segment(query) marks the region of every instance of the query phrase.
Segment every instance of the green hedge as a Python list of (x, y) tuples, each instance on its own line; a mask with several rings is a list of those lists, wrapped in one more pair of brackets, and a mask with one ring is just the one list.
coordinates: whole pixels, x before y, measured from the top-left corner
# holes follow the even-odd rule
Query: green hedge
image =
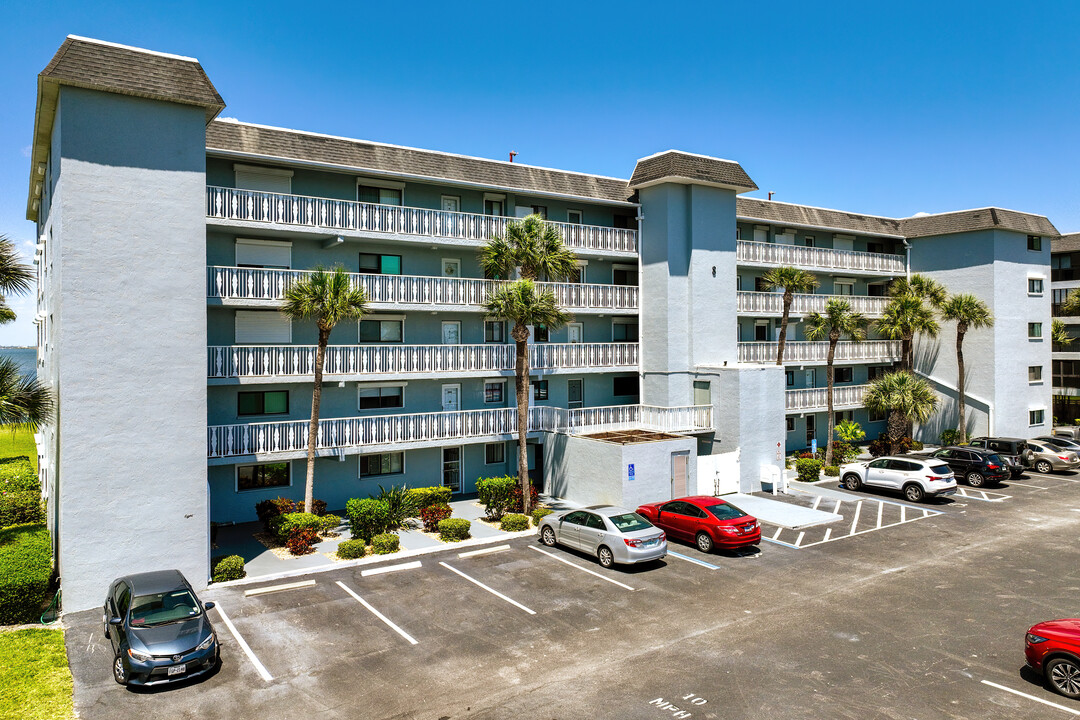
[(323, 529), (323, 518), (313, 513), (296, 512), (284, 514), (271, 518), (270, 523), (271, 530), (280, 542), (284, 542), (297, 530), (313, 530), (318, 533)]
[(819, 460), (811, 458), (803, 458), (796, 461), (795, 466), (798, 476), (798, 480), (802, 482), (817, 482), (820, 478), (820, 473), (823, 463)]
[(212, 582), (223, 582), (241, 579), (246, 576), (245, 563), (243, 557), (236, 555), (232, 555), (219, 559), (214, 565), (212, 575)]
[(516, 513), (510, 513), (503, 516), (500, 525), (500, 530), (507, 532), (519, 532), (529, 529), (529, 517), (525, 515)]
[(366, 543), (361, 539), (344, 540), (338, 545), (336, 553), (339, 558), (344, 559), (355, 559), (364, 557), (366, 553)]
[(512, 491), (518, 484), (518, 478), (509, 476), (504, 477), (482, 478), (477, 480), (476, 487), (479, 502), (485, 506), (485, 511), (489, 519), (498, 520), (505, 514), (512, 504)]
[(342, 517), (331, 514), (327, 514), (320, 517), (321, 525), (320, 532), (326, 533), (335, 532), (339, 528), (342, 523)]
[(554, 512), (550, 508), (537, 507), (531, 513), (532, 520), (534, 526), (538, 526), (542, 518)]
[(468, 539), (470, 535), (471, 522), (469, 520), (460, 518), (449, 518), (439, 522), (438, 527), (441, 540), (453, 542)]
[(433, 487), (409, 488), (408, 494), (412, 507), (418, 511), (424, 508), (434, 505), (449, 504), (452, 494), (451, 488), (444, 486), (435, 486)]
[(52, 553), (50, 539), (47, 529), (43, 525), (33, 524), (15, 525), (0, 531), (0, 624), (17, 624), (37, 622), (49, 597), (49, 588), (52, 575)]
[(0, 528), (20, 524), (41, 524), (46, 522), (45, 510), (38, 490), (20, 490), (9, 492), (0, 492)]
[(839, 477), (839, 466), (836, 465), (824, 466), (824, 475), (828, 477)]
[(383, 533), (375, 536), (372, 540), (372, 547), (374, 554), (389, 554), (399, 551), (400, 539), (395, 533)]
[(28, 457), (24, 456), (17, 456), (0, 460), (0, 494), (8, 492), (23, 491), (34, 491), (40, 496), (41, 489), (38, 476)]
[(390, 518), (390, 510), (386, 502), (372, 498), (358, 499), (347, 500), (346, 513), (350, 521), (350, 529), (353, 537), (364, 540), (368, 544), (375, 535), (386, 532)]

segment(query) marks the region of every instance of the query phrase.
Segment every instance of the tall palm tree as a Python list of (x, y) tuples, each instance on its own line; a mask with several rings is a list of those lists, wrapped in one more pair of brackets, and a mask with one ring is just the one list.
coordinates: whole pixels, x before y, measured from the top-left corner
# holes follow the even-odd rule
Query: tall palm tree
[(811, 292), (819, 286), (819, 282), (813, 274), (807, 271), (788, 266), (770, 269), (762, 277), (763, 285), (770, 290), (775, 290), (783, 288), (783, 311), (778, 341), (778, 346), (776, 364), (782, 366), (786, 340), (789, 316), (794, 294)]
[(50, 390), (33, 375), (25, 375), (17, 363), (9, 358), (0, 358), (0, 425), (13, 427), (24, 426), (36, 432), (39, 426), (47, 422), (52, 416), (54, 404)]
[(950, 296), (941, 308), (943, 319), (956, 322), (956, 355), (958, 374), (958, 403), (959, 417), (958, 422), (959, 442), (964, 445), (967, 440), (966, 430), (965, 365), (963, 353), (963, 342), (966, 333), (970, 330), (992, 327), (994, 321), (987, 304), (972, 294), (962, 293)]
[(1069, 334), (1067, 325), (1062, 320), (1055, 318), (1051, 324), (1051, 340), (1054, 345), (1067, 346), (1071, 344), (1076, 339)]
[(526, 438), (528, 421), (529, 354), (528, 343), (530, 326), (543, 325), (556, 330), (571, 320), (571, 316), (562, 311), (551, 290), (539, 290), (533, 281), (540, 279), (551, 281), (566, 281), (578, 271), (575, 253), (565, 246), (557, 227), (545, 222), (540, 215), (534, 214), (519, 220), (509, 222), (503, 236), (491, 238), (478, 253), (479, 263), (486, 277), (508, 279), (517, 276), (520, 280), (501, 287), (492, 292), (485, 303), (486, 314), (491, 318), (505, 320), (513, 324), (511, 335), (516, 345), (515, 380), (518, 426), (518, 474), (523, 496), (523, 508), (526, 514), (531, 510)]
[(940, 309), (948, 299), (948, 293), (944, 286), (932, 278), (917, 273), (908, 277), (895, 279), (889, 286), (889, 294), (894, 297), (905, 295), (911, 295), (927, 302), (935, 309)]
[(886, 306), (882, 316), (876, 323), (877, 330), (886, 337), (893, 340), (901, 339), (901, 370), (911, 370), (913, 365), (913, 339), (916, 334), (922, 334), (935, 338), (939, 330), (934, 311), (924, 303), (922, 299), (912, 294), (901, 294), (893, 297)]
[(1070, 317), (1080, 315), (1080, 290), (1071, 290), (1060, 305), (1060, 315)]
[(848, 301), (834, 298), (827, 301), (824, 315), (814, 312), (807, 317), (805, 334), (808, 339), (815, 340), (828, 339), (829, 345), (827, 360), (827, 424), (825, 466), (832, 465), (833, 453), (832, 440), (835, 422), (833, 397), (834, 389), (834, 358), (836, 345), (843, 335), (849, 336), (854, 342), (860, 342), (865, 338), (864, 319), (862, 314), (854, 311)]
[(341, 321), (360, 320), (367, 312), (367, 298), (362, 288), (352, 286), (349, 276), (340, 265), (330, 269), (318, 267), (306, 277), (289, 285), (286, 289), (284, 303), (281, 312), (292, 320), (313, 320), (318, 328), (318, 342), (315, 359), (313, 395), (308, 437), (305, 494), (305, 512), (312, 513), (314, 476), (314, 466), (317, 443), (324, 362), (330, 333)]
[(888, 413), (886, 436), (888, 444), (888, 454), (893, 453), (899, 440), (903, 437), (909, 420), (922, 423), (929, 419), (938, 404), (938, 398), (931, 386), (923, 379), (916, 377), (911, 371), (901, 370), (888, 373), (870, 382), (863, 399), (864, 404), (868, 409)]
[(6, 296), (13, 294), (22, 295), (29, 293), (36, 278), (34, 270), (21, 262), (16, 248), (12, 240), (5, 235), (0, 235), (0, 325), (13, 321), (17, 317), (6, 303)]

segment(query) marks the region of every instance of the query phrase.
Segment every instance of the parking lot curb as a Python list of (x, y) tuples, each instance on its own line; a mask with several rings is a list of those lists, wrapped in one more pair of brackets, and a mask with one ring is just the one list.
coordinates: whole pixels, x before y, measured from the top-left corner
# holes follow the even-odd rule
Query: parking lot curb
[(316, 574), (342, 569), (435, 554), (447, 551), (456, 551), (462, 548), (490, 545), (522, 537), (535, 536), (538, 531), (534, 528), (517, 532), (506, 532), (494, 537), (476, 538), (443, 545), (404, 551), (383, 555), (372, 556), (346, 561), (334, 562), (307, 568), (298, 568), (268, 575), (210, 584), (207, 590), (212, 591), (219, 588), (229, 588)]

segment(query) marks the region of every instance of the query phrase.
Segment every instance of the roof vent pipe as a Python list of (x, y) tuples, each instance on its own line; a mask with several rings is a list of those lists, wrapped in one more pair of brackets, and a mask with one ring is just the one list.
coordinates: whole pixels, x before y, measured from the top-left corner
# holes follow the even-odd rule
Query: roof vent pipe
[(509, 154), (509, 162), (513, 163), (515, 157), (518, 153), (515, 151), (510, 151)]

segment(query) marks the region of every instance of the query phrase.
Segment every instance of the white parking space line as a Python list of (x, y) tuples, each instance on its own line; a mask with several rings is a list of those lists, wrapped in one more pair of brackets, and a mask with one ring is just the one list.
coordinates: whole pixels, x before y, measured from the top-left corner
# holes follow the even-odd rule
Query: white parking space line
[(1011, 485), (1015, 485), (1023, 487), (1026, 487), (1037, 490), (1044, 490), (1048, 489), (1047, 487), (1032, 485), (1023, 483), (1016, 481), (1010, 481), (1009, 483), (1011, 487)]
[(986, 680), (982, 680), (981, 683), (1037, 702), (1060, 710), (1075, 716), (1080, 716), (1080, 710), (1073, 709), (1032, 695), (1018, 691), (1008, 687)]
[[(821, 539), (807, 542), (807, 531), (800, 531), (794, 541), (780, 539), (785, 528), (778, 528), (771, 538), (763, 535), (761, 540), (796, 549), (803, 549), (860, 535), (902, 525), (943, 514), (942, 511), (933, 510), (923, 507), (915, 507), (889, 501), (874, 499), (848, 501), (855, 503), (855, 509), (846, 514), (853, 518), (847, 533), (843, 533), (843, 528), (839, 529), (839, 534), (834, 534), (834, 527), (824, 528), (824, 535)], [(874, 527), (858, 530), (863, 502), (877, 502), (876, 522)], [(884, 523), (884, 505), (898, 507), (900, 514), (899, 522)]]
[(884, 507), (884, 503), (878, 500), (877, 519), (876, 524), (879, 528), (882, 524), (883, 511)]
[(510, 545), (499, 545), (501, 546), (490, 547), (472, 551), (464, 552), (458, 554), (458, 558), (465, 558), (480, 555), (504, 551), (510, 550)]
[(367, 602), (352, 590), (341, 582), (337, 580), (336, 584), (344, 590), (373, 614), (397, 633), (412, 645), (416, 645), (419, 643), (415, 639), (386, 617)]
[(805, 531), (801, 532), (800, 532), (796, 541), (795, 544), (796, 547), (800, 547), (803, 539), (805, 535)]
[(369, 569), (361, 571), (361, 576), (365, 577), (373, 575), (404, 570), (420, 568), (422, 565), (420, 561), (411, 562), (388, 566)]
[[(999, 493), (989, 493), (986, 491), (958, 487), (956, 492), (958, 496), (969, 499), (990, 502), (1001, 502), (1012, 497), (1012, 496)], [(989, 497), (993, 495), (997, 497)]]
[(781, 526), (782, 527), (778, 527), (776, 533), (774, 534), (772, 539), (775, 540), (779, 537), (782, 532), (783, 532), (784, 528)]
[(901, 516), (900, 523), (906, 523), (906, 514), (907, 506), (903, 505), (900, 505), (900, 510)]
[(315, 586), (316, 582), (315, 580), (304, 581), (273, 586), (263, 587), (244, 591), (245, 598), (265, 594), (289, 590)]
[(825, 535), (823, 541), (828, 541), (830, 537), (832, 532), (832, 528), (830, 527), (826, 529)]
[(859, 500), (856, 505), (854, 517), (849, 534), (854, 534), (856, 530), (861, 512), (863, 501)]
[(536, 615), (536, 612), (488, 586), (445, 563), (440, 561), (438, 564), (453, 572), (472, 583), (494, 595), (532, 615)]
[(668, 551), (668, 555), (697, 564), (704, 567), (714, 570), (720, 569), (719, 567), (703, 561), (669, 550)]
[(631, 591), (636, 589), (625, 584), (602, 575), (590, 569), (584, 567), (552, 553), (535, 546), (529, 545), (530, 548), (542, 553), (547, 556), (577, 569), (583, 571), (603, 580)]
[(834, 513), (832, 514), (839, 514), (839, 509), (842, 503), (842, 501), (841, 500), (837, 500), (832, 512)]
[(274, 680), (265, 667), (253, 652), (247, 643), (239, 633), (224, 610), (219, 603), (215, 603), (215, 608), (238, 644), (247, 656), (249, 660), (266, 683)]
[(812, 509), (817, 510), (820, 504), (824, 497), (820, 495), (816, 497), (812, 506)]

